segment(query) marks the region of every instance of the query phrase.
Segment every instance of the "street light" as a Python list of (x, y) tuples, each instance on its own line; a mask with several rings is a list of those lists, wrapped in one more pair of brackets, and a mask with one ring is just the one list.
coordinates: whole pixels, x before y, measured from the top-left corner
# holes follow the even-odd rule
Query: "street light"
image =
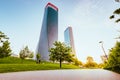
[(98, 42), (101, 43), (101, 46), (106, 58), (108, 61), (108, 58), (103, 46), (103, 41)]
[(120, 2), (120, 0), (115, 0), (116, 2)]

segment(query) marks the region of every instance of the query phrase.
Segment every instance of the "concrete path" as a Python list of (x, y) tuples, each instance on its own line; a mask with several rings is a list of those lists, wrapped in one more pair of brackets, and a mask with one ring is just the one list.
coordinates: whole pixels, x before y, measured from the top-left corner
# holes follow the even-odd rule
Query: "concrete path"
[(0, 76), (0, 80), (120, 80), (120, 74), (115, 73), (110, 71), (99, 69), (84, 69), (80, 70), (54, 70), (38, 71), (33, 71), (21, 72), (5, 73), (1, 73)]

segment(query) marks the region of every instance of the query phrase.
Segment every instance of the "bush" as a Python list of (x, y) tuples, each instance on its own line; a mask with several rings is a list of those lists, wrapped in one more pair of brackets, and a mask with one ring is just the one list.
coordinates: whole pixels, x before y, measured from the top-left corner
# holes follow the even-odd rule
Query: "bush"
[(109, 57), (107, 62), (104, 68), (110, 70), (120, 73), (120, 42), (116, 42), (115, 46), (112, 48), (111, 49), (109, 52)]

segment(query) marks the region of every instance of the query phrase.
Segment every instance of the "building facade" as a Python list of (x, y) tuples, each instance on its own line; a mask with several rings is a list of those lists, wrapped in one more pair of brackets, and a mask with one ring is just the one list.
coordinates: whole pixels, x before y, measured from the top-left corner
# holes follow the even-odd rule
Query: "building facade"
[(53, 48), (53, 43), (58, 40), (58, 8), (54, 5), (50, 3), (48, 3), (45, 8), (44, 16), (41, 30), (39, 41), (37, 49), (37, 53), (40, 53), (41, 57), (41, 60), (49, 61), (49, 50), (52, 46)]
[(64, 41), (66, 45), (71, 47), (72, 49), (72, 54), (74, 54), (76, 58), (75, 46), (74, 45), (74, 41), (73, 34), (72, 27), (68, 27), (64, 32)]

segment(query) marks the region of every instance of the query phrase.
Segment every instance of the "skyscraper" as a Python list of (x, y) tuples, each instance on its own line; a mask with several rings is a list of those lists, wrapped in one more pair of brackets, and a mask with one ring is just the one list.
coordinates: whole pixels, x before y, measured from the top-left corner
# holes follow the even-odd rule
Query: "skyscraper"
[(73, 36), (72, 27), (68, 27), (64, 32), (64, 36), (65, 44), (71, 47), (72, 49), (72, 54), (74, 54), (76, 58), (76, 54), (74, 44), (74, 40)]
[(41, 57), (42, 60), (49, 61), (49, 50), (52, 46), (53, 48), (53, 43), (58, 40), (58, 8), (54, 5), (50, 3), (48, 3), (45, 8), (44, 16), (42, 25), (41, 32), (38, 45), (37, 49), (37, 53), (40, 53)]

